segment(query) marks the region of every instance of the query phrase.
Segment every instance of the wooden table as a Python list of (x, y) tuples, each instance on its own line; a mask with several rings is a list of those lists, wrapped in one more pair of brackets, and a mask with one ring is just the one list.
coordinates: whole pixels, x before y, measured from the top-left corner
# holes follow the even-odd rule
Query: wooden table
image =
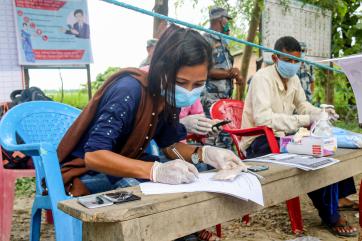
[(323, 169), (308, 172), (293, 168), (269, 164), (270, 170), (259, 173), (266, 177), (262, 184), (265, 206), (263, 207), (256, 204), (224, 195), (203, 192), (160, 195), (142, 195), (138, 187), (127, 188), (143, 198), (142, 200), (95, 209), (88, 209), (82, 206), (74, 199), (61, 202), (57, 206), (65, 212), (83, 221), (83, 240), (102, 241), (128, 240), (130, 241), (145, 240), (160, 241), (164, 240), (168, 241), (209, 227), (241, 217), (246, 214), (271, 206), (309, 192), (358, 174), (362, 172), (362, 150), (339, 149), (334, 157), (342, 161), (341, 162)]

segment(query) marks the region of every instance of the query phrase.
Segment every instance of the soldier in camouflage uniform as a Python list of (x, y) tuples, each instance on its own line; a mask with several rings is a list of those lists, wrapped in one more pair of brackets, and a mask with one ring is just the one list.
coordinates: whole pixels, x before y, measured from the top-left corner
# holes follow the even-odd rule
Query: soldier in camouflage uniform
[[(314, 87), (313, 67), (312, 66), (305, 63), (302, 63), (300, 68), (298, 72), (297, 71), (297, 76), (298, 76), (301, 82), (302, 88), (303, 88), (308, 102), (311, 102), (312, 100), (312, 94)], [(307, 51), (307, 48), (306, 43), (302, 42), (299, 42), (302, 50), (302, 56), (300, 57), (304, 58)]]
[[(229, 99), (232, 97), (233, 87), (233, 80), (235, 80), (237, 85), (241, 83), (241, 79), (240, 72), (237, 68), (233, 68), (233, 58), (228, 49), (226, 40), (214, 35), (206, 33), (204, 37), (211, 44), (213, 51), (213, 67), (209, 72), (208, 79), (206, 83), (206, 86), (201, 95), (201, 101), (206, 117), (210, 118), (210, 112), (209, 112), (211, 105), (220, 99)], [(210, 29), (225, 34), (230, 34), (229, 25), (228, 21), (232, 18), (228, 14), (225, 9), (219, 7), (215, 7), (211, 9), (209, 14), (210, 18)], [(209, 137), (206, 144), (216, 145), (216, 146), (230, 149), (232, 141), (230, 136), (225, 133), (221, 133), (218, 137)]]
[(146, 49), (148, 54), (146, 58), (146, 59), (143, 60), (139, 67), (141, 68), (142, 67), (149, 66), (150, 64), (153, 53), (154, 50), (158, 40), (156, 39), (149, 39), (147, 42)]

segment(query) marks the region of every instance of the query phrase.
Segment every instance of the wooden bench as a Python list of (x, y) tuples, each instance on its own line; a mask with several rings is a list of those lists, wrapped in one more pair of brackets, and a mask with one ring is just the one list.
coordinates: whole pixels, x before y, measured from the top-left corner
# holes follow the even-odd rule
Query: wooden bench
[(307, 172), (293, 168), (269, 164), (270, 169), (261, 173), (265, 178), (262, 184), (265, 206), (263, 207), (253, 203), (244, 201), (225, 195), (202, 192), (198, 193), (187, 193), (143, 196), (138, 187), (127, 188), (143, 198), (143, 200), (95, 209), (88, 209), (81, 206), (76, 199), (59, 202), (58, 207), (65, 212), (83, 221), (83, 240), (102, 241), (127, 240), (131, 241), (144, 240), (160, 241), (165, 240), (169, 241), (203, 229), (241, 217), (246, 214), (268, 207), (358, 174), (362, 172), (362, 150), (355, 150), (339, 149), (335, 157), (342, 162), (320, 170)]

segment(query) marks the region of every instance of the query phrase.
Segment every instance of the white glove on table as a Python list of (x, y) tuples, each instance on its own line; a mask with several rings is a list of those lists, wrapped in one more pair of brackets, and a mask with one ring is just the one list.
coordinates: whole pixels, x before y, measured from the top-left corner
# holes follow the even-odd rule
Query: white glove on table
[(241, 171), (247, 171), (248, 166), (243, 163), (241, 159), (237, 156), (230, 150), (220, 148), (211, 146), (203, 146), (202, 151), (202, 160), (203, 162), (212, 166), (217, 169), (232, 169), (237, 167), (241, 167)]
[(175, 160), (171, 161), (165, 163), (155, 162), (152, 168), (151, 180), (155, 182), (170, 184), (193, 183), (197, 178), (199, 173), (195, 166), (187, 162), (180, 159)]

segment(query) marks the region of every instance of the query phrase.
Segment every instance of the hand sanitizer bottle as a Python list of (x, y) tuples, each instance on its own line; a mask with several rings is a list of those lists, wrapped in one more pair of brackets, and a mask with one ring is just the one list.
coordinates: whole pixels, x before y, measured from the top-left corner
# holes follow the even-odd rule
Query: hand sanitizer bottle
[(330, 105), (323, 104), (321, 105), (322, 111), (320, 115), (320, 119), (313, 124), (311, 130), (311, 135), (317, 137), (319, 137), (328, 138), (333, 136), (332, 127), (332, 126), (329, 120), (329, 116), (327, 112), (326, 113), (326, 108)]

